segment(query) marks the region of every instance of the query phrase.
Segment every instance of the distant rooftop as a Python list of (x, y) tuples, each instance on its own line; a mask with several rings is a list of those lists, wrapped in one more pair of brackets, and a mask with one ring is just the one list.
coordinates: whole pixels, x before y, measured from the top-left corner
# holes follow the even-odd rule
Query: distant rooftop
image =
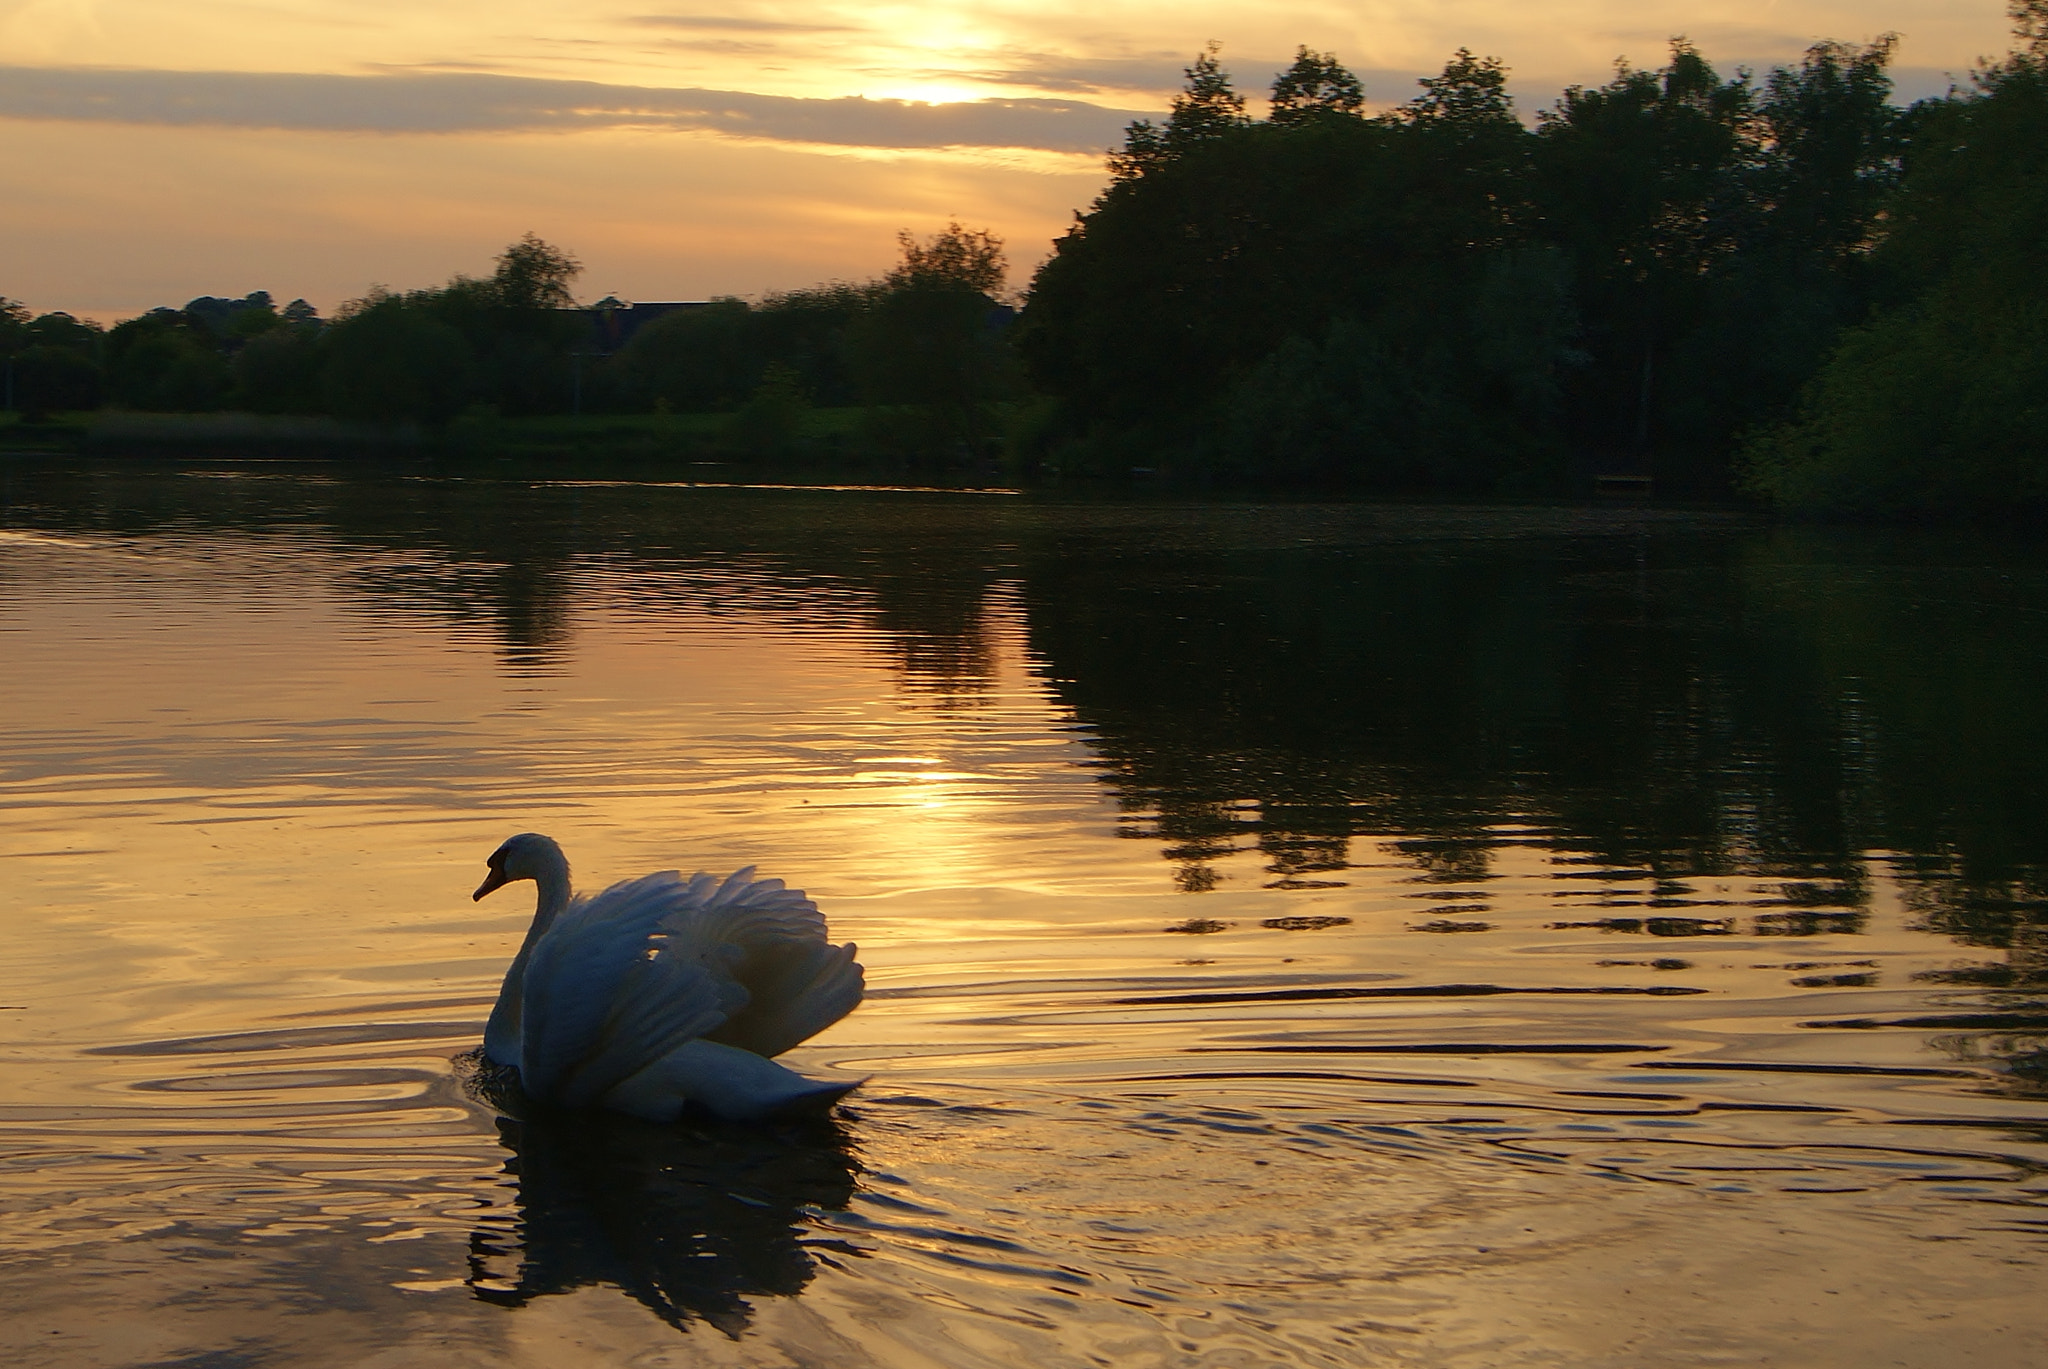
[(605, 356), (622, 349), (640, 329), (655, 320), (675, 312), (704, 307), (706, 301), (628, 302), (609, 297), (579, 311), (590, 318), (593, 328), (592, 349)]

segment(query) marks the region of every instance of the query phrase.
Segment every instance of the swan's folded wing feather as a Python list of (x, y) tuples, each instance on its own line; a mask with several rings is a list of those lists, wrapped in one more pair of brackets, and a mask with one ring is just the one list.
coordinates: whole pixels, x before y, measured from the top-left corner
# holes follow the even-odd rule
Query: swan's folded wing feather
[(717, 1028), (705, 1032), (706, 1038), (772, 1058), (840, 1021), (860, 1003), (864, 993), (864, 971), (855, 958), (857, 947), (850, 943), (836, 946), (820, 942), (793, 940), (751, 957), (741, 969), (740, 980), (747, 990), (749, 1000)]
[(567, 1107), (597, 1104), (613, 1087), (684, 1044), (720, 1027), (748, 999), (744, 988), (714, 968), (673, 955), (662, 944), (665, 938), (657, 936), (647, 951), (631, 963), (617, 982), (610, 1009), (594, 1042), (555, 1085), (554, 1100)]
[(524, 976), (520, 1063), (523, 1088), (535, 1099), (554, 1099), (565, 1079), (600, 1045), (624, 976), (650, 949), (649, 939), (665, 919), (689, 903), (687, 886), (673, 870), (614, 885), (594, 897), (574, 902), (535, 945)]

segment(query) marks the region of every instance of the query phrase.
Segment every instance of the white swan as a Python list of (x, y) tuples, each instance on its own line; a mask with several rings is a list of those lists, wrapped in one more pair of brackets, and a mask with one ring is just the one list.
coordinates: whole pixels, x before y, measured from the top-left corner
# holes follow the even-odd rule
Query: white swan
[(537, 911), (485, 1027), (485, 1056), (515, 1070), (529, 1099), (563, 1106), (607, 1108), (655, 1121), (671, 1121), (692, 1104), (734, 1121), (822, 1110), (856, 1084), (812, 1080), (769, 1060), (847, 1015), (862, 999), (864, 977), (852, 944), (830, 945), (823, 916), (803, 893), (744, 869), (725, 879), (667, 871), (616, 884), (593, 897), (571, 897), (569, 866), (559, 844), (542, 834), (512, 836), (489, 859), (490, 873), (472, 897), (477, 900), (510, 882), (532, 878), (538, 885)]

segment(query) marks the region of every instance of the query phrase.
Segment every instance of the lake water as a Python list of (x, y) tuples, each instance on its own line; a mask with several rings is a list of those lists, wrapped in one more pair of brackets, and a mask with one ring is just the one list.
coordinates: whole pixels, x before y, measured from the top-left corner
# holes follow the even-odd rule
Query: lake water
[[(0, 1346), (9, 1365), (1260, 1366), (2020, 1365), (2040, 1362), (2048, 1207), (2048, 558), (1986, 537), (1775, 529), (1728, 513), (1088, 502), (1043, 495), (725, 488), (274, 464), (58, 464), (13, 458), (0, 466)], [(470, 902), (492, 847), (528, 828), (560, 838), (585, 889), (655, 869), (759, 867), (811, 892), (869, 968), (869, 1001), (792, 1060), (870, 1076), (827, 1126), (751, 1129), (500, 1114), (473, 1088), (466, 1057), (531, 911), (529, 887)]]

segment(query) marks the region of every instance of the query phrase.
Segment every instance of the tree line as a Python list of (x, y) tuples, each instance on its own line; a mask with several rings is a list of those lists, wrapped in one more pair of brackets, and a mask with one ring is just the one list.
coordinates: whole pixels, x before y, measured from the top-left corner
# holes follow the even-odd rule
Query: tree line
[(267, 292), (158, 308), (107, 329), (60, 312), (33, 317), (18, 303), (0, 299), (0, 361), (5, 367), (5, 406), (32, 418), (99, 407), (177, 413), (235, 410), (272, 414), (319, 414), (362, 423), (444, 426), (463, 416), (515, 418), (576, 413), (724, 413), (739, 444), (766, 453), (787, 447), (810, 407), (867, 406), (870, 442), (945, 461), (989, 452), (1001, 442), (1000, 406), (1018, 394), (1016, 368), (1007, 343), (1006, 262), (999, 238), (953, 225), (926, 240), (902, 234), (900, 262), (879, 279), (768, 295), (757, 302), (728, 297), (670, 311), (614, 346), (613, 317), (635, 311), (615, 298), (579, 308), (570, 287), (582, 268), (572, 254), (529, 233), (503, 250), (489, 276), (458, 275), (443, 286), (402, 292), (376, 289), (324, 319), (302, 299), (279, 309)]
[(1797, 65), (1725, 76), (1683, 39), (1656, 71), (1621, 67), (1605, 86), (1572, 88), (1527, 126), (1515, 115), (1502, 62), (1461, 51), (1407, 103), (1368, 117), (1361, 83), (1331, 55), (1303, 49), (1272, 85), (1267, 116), (1252, 118), (1212, 47), (1197, 59), (1166, 121), (1136, 123), (1110, 161), (1111, 185), (1061, 239), (1034, 281), (1017, 343), (1048, 408), (1042, 437), (1054, 461), (1107, 470), (1139, 454), (1212, 479), (1359, 489), (1506, 493), (1560, 488), (1575, 473), (1653, 473), (1661, 486), (1718, 494), (1740, 489), (1793, 509), (1887, 515), (2026, 509), (2048, 502), (2048, 175), (2048, 0), (2015, 0), (2016, 49), (1943, 98), (1895, 107), (1888, 69), (1895, 41), (1814, 44)]
[(2040, 438), (2048, 361), (2048, 0), (2013, 0), (2017, 45), (1943, 98), (1896, 107), (1888, 72), (1895, 41), (1814, 44), (1795, 65), (1726, 75), (1683, 39), (1656, 70), (1620, 66), (1607, 84), (1572, 88), (1527, 124), (1516, 113), (1502, 61), (1461, 50), (1408, 101), (1370, 114), (1361, 82), (1331, 54), (1301, 49), (1255, 118), (1210, 46), (1162, 121), (1136, 122), (1109, 157), (1110, 185), (1061, 237), (1013, 312), (1000, 240), (956, 225), (925, 241), (903, 235), (901, 261), (882, 278), (680, 309), (608, 347), (602, 323), (615, 301), (573, 309), (574, 257), (530, 235), (506, 249), (490, 276), (352, 301), (329, 319), (260, 294), (154, 311), (112, 329), (0, 307), (0, 341), (15, 408), (238, 408), (441, 425), (464, 413), (721, 412), (762, 451), (785, 445), (808, 408), (862, 406), (872, 440), (941, 462), (1006, 458), (1020, 468), (1119, 475), (1142, 465), (1193, 483), (1384, 492), (1539, 493), (1599, 472), (1654, 474), (1661, 488), (1754, 495), (1793, 509), (1887, 515), (2031, 508), (2048, 501), (2048, 458)]
[(1839, 337), (1785, 420), (1750, 435), (1741, 454), (1741, 476), (1749, 490), (1793, 509), (1883, 516), (1999, 510), (2039, 513), (2048, 507), (2048, 0), (2020, 0), (2011, 7), (2020, 47), (1975, 75), (1972, 90), (1911, 110), (1897, 189), (1885, 198), (1880, 232), (1867, 257), (1872, 306)]

